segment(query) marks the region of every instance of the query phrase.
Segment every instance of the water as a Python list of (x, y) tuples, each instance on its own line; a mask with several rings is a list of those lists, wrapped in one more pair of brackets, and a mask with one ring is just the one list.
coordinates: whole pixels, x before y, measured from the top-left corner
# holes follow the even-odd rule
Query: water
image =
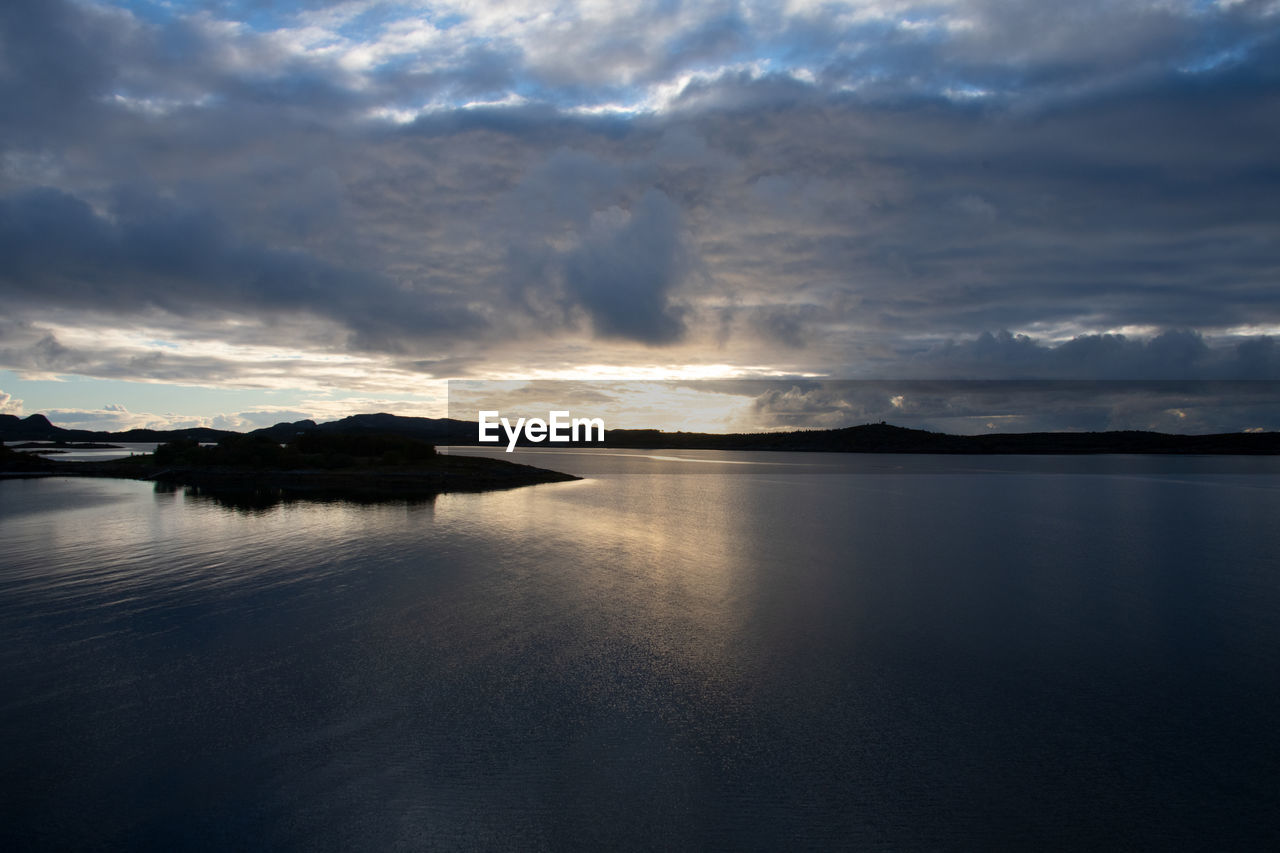
[(0, 783), (2, 848), (373, 850), (400, 849), (1274, 849), (1280, 841), (1280, 530), (1280, 465), (1267, 459), (844, 456), (776, 454), (527, 451), (512, 457), (591, 476), (589, 480), (407, 504), (289, 503), (247, 510), (133, 481), (56, 479), (0, 481)]
[(19, 452), (37, 452), (41, 447), (55, 452), (48, 454), (47, 458), (57, 461), (109, 461), (128, 457), (135, 454), (145, 454), (153, 452), (158, 445), (158, 442), (96, 442), (112, 445), (104, 448), (87, 448), (80, 446), (86, 442), (74, 442), (69, 446), (59, 446), (54, 442), (4, 442), (8, 445), (37, 445), (33, 447), (18, 447)]

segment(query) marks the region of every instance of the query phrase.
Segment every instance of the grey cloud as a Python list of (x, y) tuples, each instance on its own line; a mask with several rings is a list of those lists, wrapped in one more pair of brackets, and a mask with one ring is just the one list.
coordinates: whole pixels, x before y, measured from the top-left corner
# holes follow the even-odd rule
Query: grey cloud
[(852, 386), (830, 388), (818, 382), (781, 383), (762, 392), (753, 401), (753, 409), (758, 422), (763, 429), (839, 428), (880, 419), (878, 415), (887, 404), (887, 395), (877, 390), (867, 390)]
[(779, 187), (808, 185), (808, 199), (773, 219), (766, 207), (748, 223), (758, 241), (741, 241), (727, 258), (784, 287), (830, 277), (849, 295), (847, 320), (886, 328), (964, 332), (1051, 322), (1110, 327), (1134, 324), (1220, 328), (1280, 320), (1274, 293), (1275, 250), (1264, 235), (1279, 225), (1273, 156), (1262, 143), (1279, 131), (1269, 114), (1253, 109), (1228, 74), (1215, 79), (1169, 83), (1156, 98), (1138, 91), (1079, 103), (1047, 116), (1023, 116), (1001, 109), (942, 103), (865, 108), (811, 100), (768, 113), (769, 122), (744, 109), (706, 115), (700, 123), (709, 137), (744, 160), (746, 171), (767, 177)]
[(365, 349), (394, 351), (402, 338), (429, 335), (464, 335), (484, 325), (480, 317), (453, 303), (447, 295), (401, 288), (375, 274), (345, 269), (319, 260), (303, 252), (274, 249), (242, 241), (214, 216), (164, 199), (127, 192), (118, 195), (110, 218), (98, 215), (86, 202), (58, 190), (40, 189), (0, 199), (0, 253), (8, 262), (0, 277), (0, 293), (18, 303), (50, 303), (123, 314), (154, 307), (181, 317), (217, 311), (253, 315), (299, 312), (325, 317), (348, 329), (356, 346)]
[(969, 341), (948, 341), (917, 355), (906, 367), (908, 371), (955, 378), (1020, 377), (1043, 379), (1280, 379), (1280, 351), (1273, 338), (1264, 336), (1231, 342), (1212, 344), (1195, 331), (1173, 330), (1145, 340), (1116, 334), (1082, 335), (1052, 347), (1026, 335), (1015, 335), (1005, 331), (995, 334), (987, 332)]
[[(937, 13), (970, 20), (970, 30), (906, 29), (895, 20), (843, 25), (832, 6), (790, 18), (773, 9), (670, 9), (692, 22), (659, 51), (616, 21), (598, 31), (580, 21), (572, 31), (593, 57), (617, 40), (636, 80), (670, 80), (685, 70), (767, 53), (811, 67), (814, 81), (744, 69), (694, 80), (670, 112), (636, 117), (575, 115), (556, 106), (633, 96), (611, 78), (621, 64), (582, 65), (558, 83), (527, 68), (520, 44), (496, 42), (442, 56), (431, 74), (401, 64), (355, 80), (325, 57), (290, 58), (255, 33), (220, 34), (193, 19), (150, 24), (83, 4), (11, 2), (0, 13), (5, 62), (1, 114), (0, 288), (16, 317), (85, 309), (120, 317), (149, 307), (182, 325), (213, 330), (220, 319), (248, 320), (271, 342), (395, 353), (399, 365), (453, 366), (518, 341), (535, 361), (550, 340), (600, 348), (638, 343), (671, 348), (672, 359), (710, 343), (729, 361), (847, 374), (915, 370), (933, 375), (1168, 376), (1276, 376), (1270, 340), (1221, 341), (1239, 329), (1280, 326), (1277, 286), (1280, 181), (1274, 150), (1280, 117), (1271, 107), (1280, 88), (1276, 22), (1248, 3), (1194, 17), (1145, 4), (1090, 4), (1089, 14), (1037, 4), (970, 3), (901, 13), (922, 23)], [(523, 107), (438, 110), (400, 128), (369, 120), (368, 110), (509, 90), (519, 84), (534, 100)], [(986, 329), (1047, 329), (1083, 337), (1060, 347), (997, 340), (926, 354), (918, 341), (972, 340)], [(1196, 331), (1150, 344), (1087, 334), (1127, 326)], [(115, 91), (179, 103), (148, 114), (105, 97)], [(947, 87), (988, 88), (991, 94), (966, 101)], [(314, 318), (340, 333), (319, 344)], [(58, 363), (53, 341), (31, 356)], [(127, 368), (165, 372), (165, 358)]]
[(1149, 430), (1182, 433), (1232, 432), (1259, 428), (1280, 429), (1280, 383), (1273, 381), (907, 381), (843, 381), (773, 382), (752, 401), (757, 427), (777, 429), (837, 428), (884, 421), (899, 426), (962, 434), (1062, 430)]
[(652, 344), (670, 343), (683, 335), (682, 310), (668, 300), (670, 291), (679, 284), (685, 272), (678, 208), (662, 193), (656, 190), (646, 193), (624, 219), (611, 216), (597, 218), (579, 246), (565, 257), (566, 288), (572, 299), (589, 313), (597, 334), (603, 337), (617, 337)]
[(812, 323), (821, 323), (825, 309), (817, 305), (789, 305), (757, 309), (747, 312), (754, 331), (767, 339), (794, 349), (801, 349), (806, 347), (812, 338)]
[(628, 176), (624, 166), (588, 152), (559, 148), (527, 172), (516, 191), (515, 201), (521, 217), (528, 217), (527, 224), (537, 229), (546, 228), (549, 220), (553, 227), (578, 227), (588, 222), (594, 211), (610, 207), (626, 187)]
[[(690, 271), (682, 211), (663, 191), (645, 185), (655, 172), (643, 157), (624, 164), (592, 154), (559, 149), (530, 171), (510, 196), (513, 242), (507, 253), (508, 289), (526, 311), (553, 328), (573, 327), (576, 313), (584, 314), (596, 336), (656, 345), (673, 343), (684, 334), (684, 310), (673, 298)], [(661, 137), (656, 145), (684, 144)]]
[(52, 135), (70, 132), (99, 117), (102, 112), (93, 99), (110, 88), (119, 70), (115, 59), (127, 43), (126, 31), (108, 13), (58, 0), (14, 0), (0, 5), (0, 141), (28, 146)]

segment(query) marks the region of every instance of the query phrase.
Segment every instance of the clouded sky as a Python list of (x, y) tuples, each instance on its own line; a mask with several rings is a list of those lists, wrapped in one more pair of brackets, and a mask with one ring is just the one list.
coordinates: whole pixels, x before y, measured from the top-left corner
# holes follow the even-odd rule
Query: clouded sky
[(1043, 2), (860, 0), (853, 2), (400, 2), (296, 0), (6, 0), (0, 21), (0, 412), (44, 412), (63, 425), (173, 423), (239, 427), (376, 410), (441, 415), (444, 378), (811, 376), (843, 378), (1280, 379), (1280, 1)]

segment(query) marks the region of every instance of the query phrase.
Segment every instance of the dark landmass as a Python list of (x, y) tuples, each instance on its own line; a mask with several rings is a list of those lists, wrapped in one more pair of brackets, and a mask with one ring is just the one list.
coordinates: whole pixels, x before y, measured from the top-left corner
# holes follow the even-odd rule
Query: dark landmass
[(1280, 432), (1179, 435), (1143, 431), (1002, 433), (967, 436), (944, 434), (883, 424), (870, 424), (841, 429), (745, 434), (666, 433), (655, 430), (609, 430), (606, 445), (615, 448), (753, 450), (882, 453), (951, 454), (1129, 454), (1264, 455), (1280, 454)]
[[(963, 436), (899, 427), (883, 423), (828, 430), (735, 434), (665, 432), (654, 429), (608, 429), (604, 443), (557, 444), (553, 446), (657, 449), (757, 450), (877, 453), (978, 454), (1141, 454), (1280, 455), (1280, 432), (1185, 435), (1140, 431), (1003, 433)], [(400, 416), (382, 413), (357, 415), (320, 425), (310, 420), (278, 424), (246, 434), (285, 444), (305, 435), (398, 436), (438, 445), (504, 447), (506, 442), (479, 444), (475, 422)], [(40, 414), (23, 418), (0, 414), (0, 440), (155, 441), (193, 440), (199, 442), (216, 442), (243, 434), (204, 428), (167, 431), (135, 430), (119, 433), (98, 433), (58, 428)], [(549, 447), (546, 443), (519, 442), (521, 447)]]
[(475, 492), (581, 479), (575, 476), (496, 459), (437, 454), (433, 445), (403, 436), (353, 435), (311, 432), (284, 445), (268, 436), (230, 434), (215, 446), (203, 446), (196, 439), (181, 439), (158, 446), (155, 453), (108, 461), (61, 462), (0, 447), (0, 476), (19, 477), (59, 475), (129, 478), (198, 489), (201, 493), (227, 498), (226, 502), (257, 505), (282, 499), (342, 499), (363, 501), (431, 499), (445, 492)]
[(385, 413), (353, 415), (336, 421), (317, 424), (310, 419), (289, 423), (283, 422), (270, 427), (257, 430), (250, 434), (268, 435), (284, 443), (294, 436), (314, 431), (347, 435), (370, 434), (402, 436), (441, 445), (460, 445), (477, 444), (477, 423), (447, 418), (435, 419), (431, 418), (399, 416)]
[(36, 454), (16, 451), (7, 446), (0, 446), (0, 476), (14, 477), (19, 476), (43, 476), (49, 473), (57, 463), (52, 460), (47, 459), (41, 454)]
[[(1280, 455), (1280, 432), (1179, 435), (1144, 431), (1056, 432), (960, 436), (881, 424), (869, 424), (840, 429), (734, 434), (667, 432), (654, 429), (608, 429), (604, 443), (585, 442), (553, 445), (557, 447), (600, 447), (624, 449), (664, 449), (749, 450), (881, 453), (972, 454), (1092, 454), (1109, 453), (1138, 454)], [(283, 423), (252, 433), (270, 435), (281, 440), (310, 430), (393, 434), (456, 446), (505, 446), (506, 441), (481, 445), (477, 439), (477, 423), (451, 419), (410, 418), (386, 414), (358, 415), (318, 426), (312, 421)], [(549, 447), (547, 443), (521, 441), (519, 447)]]

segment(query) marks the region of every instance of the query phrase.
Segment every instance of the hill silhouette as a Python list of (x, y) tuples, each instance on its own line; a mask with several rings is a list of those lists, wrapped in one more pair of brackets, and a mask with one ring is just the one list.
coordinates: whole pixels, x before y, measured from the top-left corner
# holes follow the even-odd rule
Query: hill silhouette
[[(605, 443), (556, 444), (519, 442), (520, 447), (567, 446), (654, 449), (755, 450), (879, 453), (1001, 454), (1085, 454), (1114, 453), (1201, 454), (1280, 454), (1280, 432), (1191, 435), (1136, 431), (1001, 433), (965, 436), (901, 427), (882, 423), (823, 430), (727, 434), (660, 431), (656, 429), (607, 429)], [(437, 445), (505, 447), (477, 442), (477, 423), (447, 418), (408, 417), (373, 412), (322, 423), (311, 420), (284, 422), (245, 434), (208, 428), (112, 432), (63, 429), (39, 414), (24, 418), (0, 414), (0, 439), (7, 442), (36, 440), (59, 441), (165, 442), (179, 440), (214, 442), (241, 435), (257, 436), (284, 444), (302, 435), (378, 435), (403, 437)]]

